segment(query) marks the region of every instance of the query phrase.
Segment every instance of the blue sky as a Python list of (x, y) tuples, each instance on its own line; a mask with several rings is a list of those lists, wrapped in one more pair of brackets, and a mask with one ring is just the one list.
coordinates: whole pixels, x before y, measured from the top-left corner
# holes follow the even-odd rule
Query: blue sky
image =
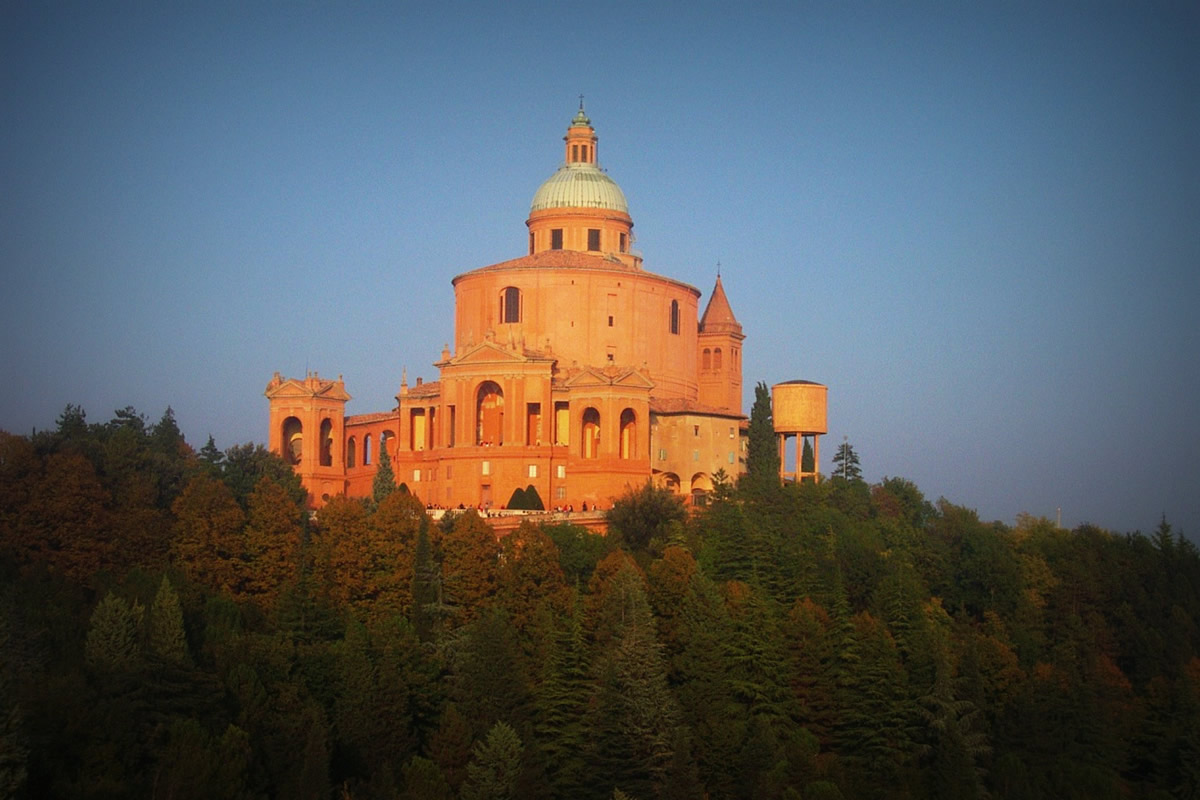
[(453, 275), (523, 254), (529, 199), (561, 159), (561, 137), (582, 93), (600, 137), (600, 160), (628, 197), (646, 268), (710, 290), (719, 264), (729, 298), (745, 330), (746, 410), (756, 381), (817, 380), (831, 387), (827, 457), (844, 436), (857, 448), (868, 480), (903, 475), (938, 496), (1011, 524), (1020, 511), (1123, 531), (1154, 528), (1161, 513), (1194, 538), (1200, 531), (1200, 324), (1200, 7), (1193, 3), (921, 3), (309, 4), (4, 4), (0, 5), (0, 367), (9, 387), (0, 399), (0, 427), (20, 434), (51, 426), (66, 403), (82, 404), (94, 422), (129, 404), (155, 419), (170, 404), (192, 444), (266, 441), (267, 403), (261, 394), (272, 373), (345, 375), (353, 414), (391, 408), (402, 368), (431, 380), (442, 345), (452, 338)]

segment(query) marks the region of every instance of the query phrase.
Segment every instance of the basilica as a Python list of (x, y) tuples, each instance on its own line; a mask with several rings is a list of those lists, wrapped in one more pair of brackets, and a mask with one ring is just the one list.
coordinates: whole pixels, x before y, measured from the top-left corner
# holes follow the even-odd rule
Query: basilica
[[(746, 421), (742, 408), (742, 330), (718, 277), (701, 313), (701, 292), (691, 285), (646, 270), (634, 245), (633, 222), (623, 190), (599, 165), (596, 132), (582, 106), (567, 127), (563, 164), (534, 192), (528, 219), (528, 254), (455, 276), (454, 338), (435, 362), (439, 380), (410, 383), (402, 375), (393, 410), (347, 416), (348, 393), (341, 377), (332, 381), (311, 373), (300, 379), (274, 375), (265, 392), (270, 408), (269, 448), (291, 461), (318, 508), (333, 495), (370, 496), (381, 452), (387, 452), (397, 479), (429, 505), (501, 508), (518, 488), (533, 486), (547, 507), (608, 508), (615, 498), (649, 480), (699, 505), (714, 487), (714, 476), (734, 478), (745, 469)], [(801, 398), (806, 408), (817, 401), (823, 427), (824, 396)], [(791, 382), (806, 391), (817, 384)]]

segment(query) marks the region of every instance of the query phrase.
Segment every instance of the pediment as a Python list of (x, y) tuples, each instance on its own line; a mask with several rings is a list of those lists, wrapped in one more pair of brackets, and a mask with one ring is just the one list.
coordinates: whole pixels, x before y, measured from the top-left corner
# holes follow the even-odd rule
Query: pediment
[(636, 369), (630, 369), (618, 376), (612, 381), (613, 385), (628, 388), (635, 388), (650, 389), (654, 388), (654, 383)]
[(590, 367), (586, 367), (564, 380), (564, 385), (569, 388), (578, 388), (590, 386), (608, 386), (612, 384), (612, 379), (596, 369)]
[(287, 379), (277, 382), (273, 380), (264, 393), (269, 399), (298, 399), (321, 398), (342, 401), (348, 401), (353, 398), (345, 391), (342, 381), (324, 381), (317, 379), (300, 380), (296, 379)]
[(451, 359), (447, 364), (454, 366), (486, 363), (491, 364), (498, 363), (522, 363), (528, 360), (524, 355), (507, 348), (502, 347), (492, 342), (486, 341), (472, 346), (461, 355)]
[(564, 385), (570, 389), (575, 389), (589, 387), (618, 387), (628, 389), (650, 390), (655, 385), (645, 376), (637, 370), (632, 368), (616, 371), (612, 368), (603, 370), (592, 367), (585, 367), (564, 381)]

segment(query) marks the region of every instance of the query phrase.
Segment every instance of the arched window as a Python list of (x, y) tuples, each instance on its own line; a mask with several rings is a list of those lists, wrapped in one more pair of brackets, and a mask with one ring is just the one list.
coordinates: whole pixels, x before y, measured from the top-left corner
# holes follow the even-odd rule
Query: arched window
[(321, 466), (328, 467), (332, 466), (332, 449), (333, 445), (332, 432), (332, 424), (329, 419), (325, 419), (321, 422), (320, 429), (320, 455), (319, 462)]
[(346, 464), (347, 468), (352, 468), (356, 466), (356, 441), (354, 437), (350, 437), (347, 443), (346, 456)]
[(301, 422), (295, 417), (289, 417), (283, 422), (282, 439), (283, 456), (291, 465), (298, 465), (302, 456), (303, 435)]
[(364, 435), (363, 456), (363, 465), (366, 466), (371, 465), (373, 452), (372, 451), (372, 438), (370, 434)]
[(713, 356), (713, 370), (719, 370), (722, 368), (722, 352), (720, 347), (714, 349)]
[(670, 308), (669, 326), (670, 326), (670, 334), (679, 334), (680, 326), (680, 317), (679, 304), (677, 300), (672, 300)]
[(392, 441), (395, 437), (395, 433), (390, 430), (384, 430), (380, 436), (380, 448), (381, 452), (387, 452), (390, 458), (393, 454), (392, 452), (393, 448)]
[(510, 286), (502, 290), (500, 299), (501, 307), (500, 319), (505, 323), (517, 323), (521, 321), (521, 293), (519, 288)]
[(491, 381), (487, 381), (481, 384), (477, 392), (476, 415), (476, 445), (483, 446), (494, 446), (503, 444), (503, 432), (504, 402), (503, 393), (499, 385)]
[(712, 365), (712, 354), (710, 348), (704, 348), (702, 355), (702, 369), (706, 371), (711, 369)]
[(627, 408), (622, 412), (620, 420), (620, 459), (631, 459), (636, 457), (636, 418), (633, 410)]
[(584, 411), (582, 429), (582, 444), (581, 455), (587, 459), (594, 459), (598, 457), (600, 441), (600, 416), (598, 411), (594, 408), (589, 407)]

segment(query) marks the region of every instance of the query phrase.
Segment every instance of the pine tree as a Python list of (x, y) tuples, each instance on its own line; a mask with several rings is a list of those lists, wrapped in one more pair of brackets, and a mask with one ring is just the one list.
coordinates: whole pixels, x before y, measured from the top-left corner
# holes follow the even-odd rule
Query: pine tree
[(851, 482), (858, 482), (862, 481), (861, 471), (859, 458), (853, 447), (848, 441), (844, 441), (838, 448), (832, 460), (834, 467), (831, 477), (838, 478)]
[(126, 669), (136, 664), (139, 658), (138, 634), (144, 609), (136, 601), (131, 605), (110, 591), (95, 608), (90, 619), (85, 646), (85, 657), (91, 666), (110, 671)]
[(379, 504), (391, 494), (397, 490), (396, 479), (386, 447), (380, 447), (377, 470), (372, 485), (372, 496), (375, 504)]
[(224, 453), (218, 449), (213, 436), (209, 434), (206, 444), (200, 450), (198, 454), (200, 461), (204, 464), (207, 471), (214, 477), (220, 477), (221, 468), (225, 459)]
[(503, 721), (524, 731), (530, 718), (531, 700), (528, 677), (516, 633), (504, 612), (496, 607), (482, 612), (478, 619), (462, 630), (454, 653), (450, 681), (451, 695), (459, 708), (470, 709), (472, 725), (477, 736), (482, 736), (496, 721)]
[(503, 721), (497, 721), (488, 732), (486, 738), (476, 744), (471, 762), (467, 768), (467, 778), (462, 787), (461, 794), (462, 800), (510, 800), (516, 796), (517, 783), (521, 773), (524, 746), (514, 729)]
[(178, 595), (174, 590), (167, 576), (164, 574), (150, 610), (149, 625), (149, 644), (151, 652), (159, 658), (177, 664), (187, 663), (189, 659), (188, 647), (183, 622), (182, 609)]
[(739, 789), (735, 761), (746, 727), (746, 715), (743, 707), (735, 702), (730, 683), (730, 662), (727, 651), (731, 626), (726, 606), (715, 585), (702, 573), (697, 572), (690, 578), (688, 590), (679, 606), (679, 649), (671, 663), (671, 680), (686, 722), (692, 733), (694, 755), (702, 782), (714, 797), (734, 797)]
[(454, 800), (455, 794), (435, 762), (420, 756), (413, 756), (403, 769), (404, 790), (401, 796), (404, 800)]
[(612, 643), (597, 651), (598, 691), (589, 722), (592, 739), (589, 761), (597, 785), (620, 786), (646, 797), (652, 796), (663, 781), (672, 756), (672, 734), (680, 719), (679, 707), (668, 686), (666, 665), (656, 637), (642, 577), (632, 564), (626, 564), (610, 579), (601, 602), (605, 619), (611, 630)]
[(584, 724), (592, 684), (587, 671), (587, 661), (579, 610), (577, 606), (572, 613), (558, 621), (542, 665), (542, 675), (534, 697), (534, 732), (545, 767), (546, 778), (555, 797), (575, 797), (584, 794), (588, 772), (585, 757), (587, 734)]

